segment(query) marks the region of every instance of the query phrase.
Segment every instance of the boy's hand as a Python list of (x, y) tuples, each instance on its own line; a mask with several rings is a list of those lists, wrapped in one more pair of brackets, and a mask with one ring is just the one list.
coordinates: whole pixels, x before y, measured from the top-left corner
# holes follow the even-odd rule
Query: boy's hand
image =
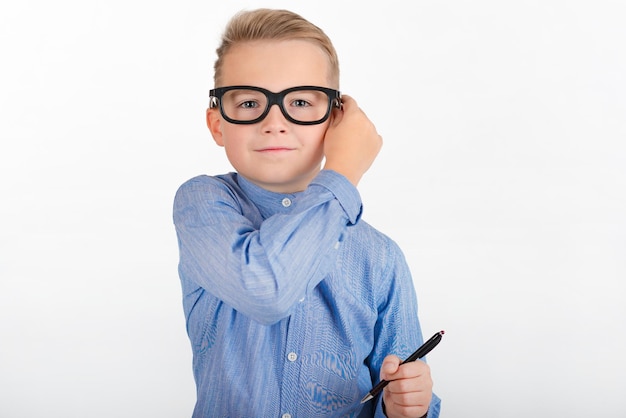
[(419, 360), (400, 365), (401, 359), (394, 355), (389, 355), (384, 359), (380, 374), (382, 379), (390, 381), (383, 391), (383, 399), (386, 410), (387, 417), (392, 418), (400, 417), (407, 418), (419, 418), (426, 415), (432, 396), (432, 388), (433, 384), (430, 373), (430, 367), (424, 362)]
[(345, 176), (356, 186), (364, 173), (368, 170), (382, 147), (382, 138), (377, 132), (375, 127), (365, 114), (358, 106), (356, 101), (349, 96), (343, 94), (343, 111), (336, 111), (326, 133), (324, 141), (324, 150), (326, 161), (323, 169), (333, 170)]

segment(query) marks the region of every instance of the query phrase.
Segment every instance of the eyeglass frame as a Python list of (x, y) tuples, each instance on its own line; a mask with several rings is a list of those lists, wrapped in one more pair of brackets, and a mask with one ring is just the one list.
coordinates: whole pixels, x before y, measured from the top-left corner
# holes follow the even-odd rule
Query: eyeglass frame
[[(329, 117), (333, 107), (341, 109), (341, 94), (339, 90), (317, 86), (298, 86), (289, 88), (277, 93), (272, 92), (266, 89), (260, 87), (244, 85), (236, 85), (214, 88), (209, 91), (210, 99), (209, 107), (212, 108), (218, 107), (223, 118), (230, 123), (246, 125), (260, 122), (266, 117), (273, 105), (277, 105), (286, 119), (295, 124), (302, 125), (314, 125), (324, 123)], [(226, 115), (223, 109), (221, 99), (227, 91), (241, 89), (257, 91), (263, 93), (268, 100), (266, 107), (262, 114), (257, 118), (247, 121), (238, 120), (232, 119)], [(284, 107), (283, 100), (291, 92), (301, 90), (312, 90), (325, 92), (329, 100), (327, 111), (323, 117), (316, 121), (300, 121), (296, 120), (290, 116)]]

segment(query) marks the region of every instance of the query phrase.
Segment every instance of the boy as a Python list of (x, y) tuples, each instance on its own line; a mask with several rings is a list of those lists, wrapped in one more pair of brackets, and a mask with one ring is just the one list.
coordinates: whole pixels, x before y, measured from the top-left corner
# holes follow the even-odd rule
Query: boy
[[(193, 417), (423, 417), (438, 417), (440, 400), (433, 394), (429, 367), (422, 361), (398, 364), (422, 343), (412, 279), (403, 255), (395, 243), (360, 219), (362, 205), (356, 186), (379, 152), (383, 140), (352, 98), (338, 94), (339, 70), (335, 49), (323, 31), (298, 15), (285, 10), (260, 9), (236, 14), (225, 30), (215, 66), (215, 85), (205, 119), (215, 142), (224, 149), (236, 172), (215, 176), (198, 176), (186, 182), (177, 192), (174, 204), (174, 218), (180, 249), (179, 269), (187, 327), (193, 350), (193, 369), (198, 392)], [(381, 395), (361, 405), (360, 400), (381, 378), (392, 381)]]

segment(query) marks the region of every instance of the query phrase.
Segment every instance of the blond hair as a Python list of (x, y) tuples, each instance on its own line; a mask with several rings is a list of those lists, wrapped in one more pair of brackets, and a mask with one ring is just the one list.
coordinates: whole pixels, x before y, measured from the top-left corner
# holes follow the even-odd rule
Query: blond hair
[(220, 46), (216, 49), (217, 57), (214, 66), (214, 77), (215, 87), (220, 86), (224, 56), (228, 53), (231, 48), (238, 43), (262, 40), (302, 40), (310, 42), (320, 47), (327, 54), (329, 61), (329, 81), (338, 87), (339, 81), (339, 66), (337, 53), (329, 37), (318, 27), (294, 12), (281, 9), (270, 9), (262, 8), (249, 11), (241, 11), (232, 17), (222, 35)]

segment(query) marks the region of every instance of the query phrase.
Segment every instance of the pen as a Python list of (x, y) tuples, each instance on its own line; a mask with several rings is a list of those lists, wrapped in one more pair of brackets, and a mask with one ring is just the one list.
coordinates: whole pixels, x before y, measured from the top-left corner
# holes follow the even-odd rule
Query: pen
[[(423, 357), (429, 353), (441, 340), (444, 333), (443, 330), (434, 335), (413, 353), (405, 360), (401, 364), (414, 361)], [(384, 387), (391, 382), (386, 380), (381, 380), (361, 401), (362, 404), (370, 400), (381, 392), (384, 388)]]

